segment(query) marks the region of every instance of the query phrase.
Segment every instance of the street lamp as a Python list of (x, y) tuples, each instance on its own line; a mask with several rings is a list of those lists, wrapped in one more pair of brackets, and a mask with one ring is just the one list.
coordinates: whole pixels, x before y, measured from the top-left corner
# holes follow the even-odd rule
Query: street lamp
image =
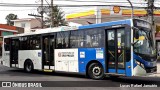
[(131, 0), (126, 0), (129, 2), (132, 9), (131, 19), (133, 19), (133, 14), (134, 16), (133, 12), (134, 14), (133, 7), (133, 6), (131, 2), (129, 1)]

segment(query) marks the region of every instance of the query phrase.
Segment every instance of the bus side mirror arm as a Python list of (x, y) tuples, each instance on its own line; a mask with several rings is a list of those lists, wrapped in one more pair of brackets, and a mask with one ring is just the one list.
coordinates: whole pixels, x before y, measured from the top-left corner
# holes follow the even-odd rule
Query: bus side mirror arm
[(132, 47), (133, 46), (140, 40), (136, 40), (138, 41), (131, 43)]
[(134, 31), (134, 37), (137, 39), (139, 39), (139, 32), (138, 34), (139, 29), (136, 27), (132, 27), (132, 28)]

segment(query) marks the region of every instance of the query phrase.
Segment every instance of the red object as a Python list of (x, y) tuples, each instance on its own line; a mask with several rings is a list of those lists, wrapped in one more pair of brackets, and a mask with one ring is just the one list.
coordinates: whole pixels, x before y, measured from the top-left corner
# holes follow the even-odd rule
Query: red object
[(2, 28), (12, 30), (16, 30), (16, 27), (14, 26), (10, 26), (6, 24), (0, 24), (0, 28)]

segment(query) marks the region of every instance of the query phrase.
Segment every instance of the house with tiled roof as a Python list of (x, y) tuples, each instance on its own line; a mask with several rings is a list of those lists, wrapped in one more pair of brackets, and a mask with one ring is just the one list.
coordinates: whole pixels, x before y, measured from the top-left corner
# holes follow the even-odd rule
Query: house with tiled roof
[(14, 21), (14, 26), (20, 27), (24, 28), (24, 33), (31, 32), (31, 29), (38, 28), (42, 27), (41, 26), (41, 19), (39, 18), (20, 18), (22, 19), (11, 20)]

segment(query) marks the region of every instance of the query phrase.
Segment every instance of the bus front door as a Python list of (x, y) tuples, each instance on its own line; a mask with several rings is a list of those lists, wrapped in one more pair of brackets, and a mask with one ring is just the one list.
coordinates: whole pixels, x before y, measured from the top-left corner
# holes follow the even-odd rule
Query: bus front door
[(42, 69), (53, 70), (54, 70), (54, 55), (55, 41), (55, 36), (53, 35), (45, 35), (47, 36), (43, 36), (42, 39)]
[(120, 74), (125, 74), (125, 56), (126, 58), (125, 51), (125, 34), (124, 30), (126, 29), (123, 28), (119, 28), (121, 29), (115, 29), (107, 30), (107, 38), (106, 45), (107, 43), (106, 47), (107, 45), (106, 50), (107, 48), (106, 52), (107, 50), (107, 73)]
[(11, 43), (10, 56), (10, 66), (13, 67), (18, 67), (18, 55), (19, 43), (19, 39), (11, 39)]

